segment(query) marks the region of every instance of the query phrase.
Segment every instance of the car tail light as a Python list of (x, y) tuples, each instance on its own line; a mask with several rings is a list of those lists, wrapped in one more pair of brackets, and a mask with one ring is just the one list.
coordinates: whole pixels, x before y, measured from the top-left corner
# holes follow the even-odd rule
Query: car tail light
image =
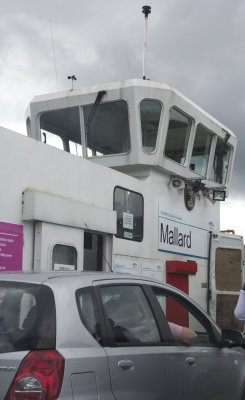
[(64, 359), (56, 350), (42, 350), (38, 351), (34, 351), (29, 353), (22, 362), (12, 383), (5, 400), (54, 400), (58, 398), (62, 386), (64, 370)]

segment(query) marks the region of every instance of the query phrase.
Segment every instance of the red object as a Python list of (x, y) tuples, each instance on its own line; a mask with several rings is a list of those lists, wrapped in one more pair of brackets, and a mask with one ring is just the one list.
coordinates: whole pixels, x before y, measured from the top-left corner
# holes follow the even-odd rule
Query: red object
[[(173, 299), (169, 297), (167, 297), (166, 302), (166, 316), (168, 321), (176, 323), (176, 324), (188, 327), (189, 319), (188, 312), (184, 309), (182, 305), (177, 302)], [(188, 275), (184, 274), (183, 275), (177, 274), (175, 275), (167, 274), (167, 283), (168, 283), (178, 288), (184, 292), (188, 294), (189, 290), (189, 284)]]
[(167, 274), (196, 274), (197, 270), (197, 264), (196, 262), (172, 261), (166, 261), (166, 270)]
[[(188, 274), (194, 275), (197, 271), (197, 262), (170, 261), (166, 261), (166, 282), (171, 285), (181, 290), (187, 294), (189, 294), (189, 281)], [(188, 327), (189, 323), (189, 318), (187, 310), (180, 304), (171, 298), (166, 298), (166, 314), (168, 321), (173, 322), (180, 325)]]
[(14, 399), (23, 400), (54, 400), (58, 398), (62, 386), (64, 370), (64, 358), (55, 350), (41, 350), (39, 351), (34, 351), (29, 353), (22, 362), (13, 381), (5, 400), (16, 400)]

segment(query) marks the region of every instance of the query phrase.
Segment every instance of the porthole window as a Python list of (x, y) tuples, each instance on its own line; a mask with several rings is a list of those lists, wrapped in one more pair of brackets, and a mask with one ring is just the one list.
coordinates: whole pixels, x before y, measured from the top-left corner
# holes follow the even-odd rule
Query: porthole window
[(77, 251), (75, 247), (66, 245), (58, 244), (56, 244), (53, 249), (52, 256), (52, 269), (55, 270), (65, 270), (69, 271), (76, 270), (77, 268)]

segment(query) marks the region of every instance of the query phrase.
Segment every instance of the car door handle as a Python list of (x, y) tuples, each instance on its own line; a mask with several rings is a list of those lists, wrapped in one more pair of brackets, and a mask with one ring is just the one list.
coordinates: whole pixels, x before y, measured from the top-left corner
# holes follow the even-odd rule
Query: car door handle
[(133, 364), (134, 363), (130, 360), (125, 359), (123, 360), (118, 361), (118, 367), (123, 370), (125, 371), (126, 370), (132, 370), (134, 368)]
[(194, 366), (196, 363), (196, 359), (193, 357), (187, 357), (186, 360), (186, 364), (189, 366)]

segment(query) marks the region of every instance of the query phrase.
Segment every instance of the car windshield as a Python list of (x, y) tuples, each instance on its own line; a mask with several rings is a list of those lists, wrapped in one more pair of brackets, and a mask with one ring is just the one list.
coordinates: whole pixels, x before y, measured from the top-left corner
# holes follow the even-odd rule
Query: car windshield
[(51, 349), (55, 347), (55, 309), (53, 293), (49, 288), (43, 285), (36, 285), (27, 283), (7, 282), (0, 281), (0, 353), (25, 350), (42, 349)]

